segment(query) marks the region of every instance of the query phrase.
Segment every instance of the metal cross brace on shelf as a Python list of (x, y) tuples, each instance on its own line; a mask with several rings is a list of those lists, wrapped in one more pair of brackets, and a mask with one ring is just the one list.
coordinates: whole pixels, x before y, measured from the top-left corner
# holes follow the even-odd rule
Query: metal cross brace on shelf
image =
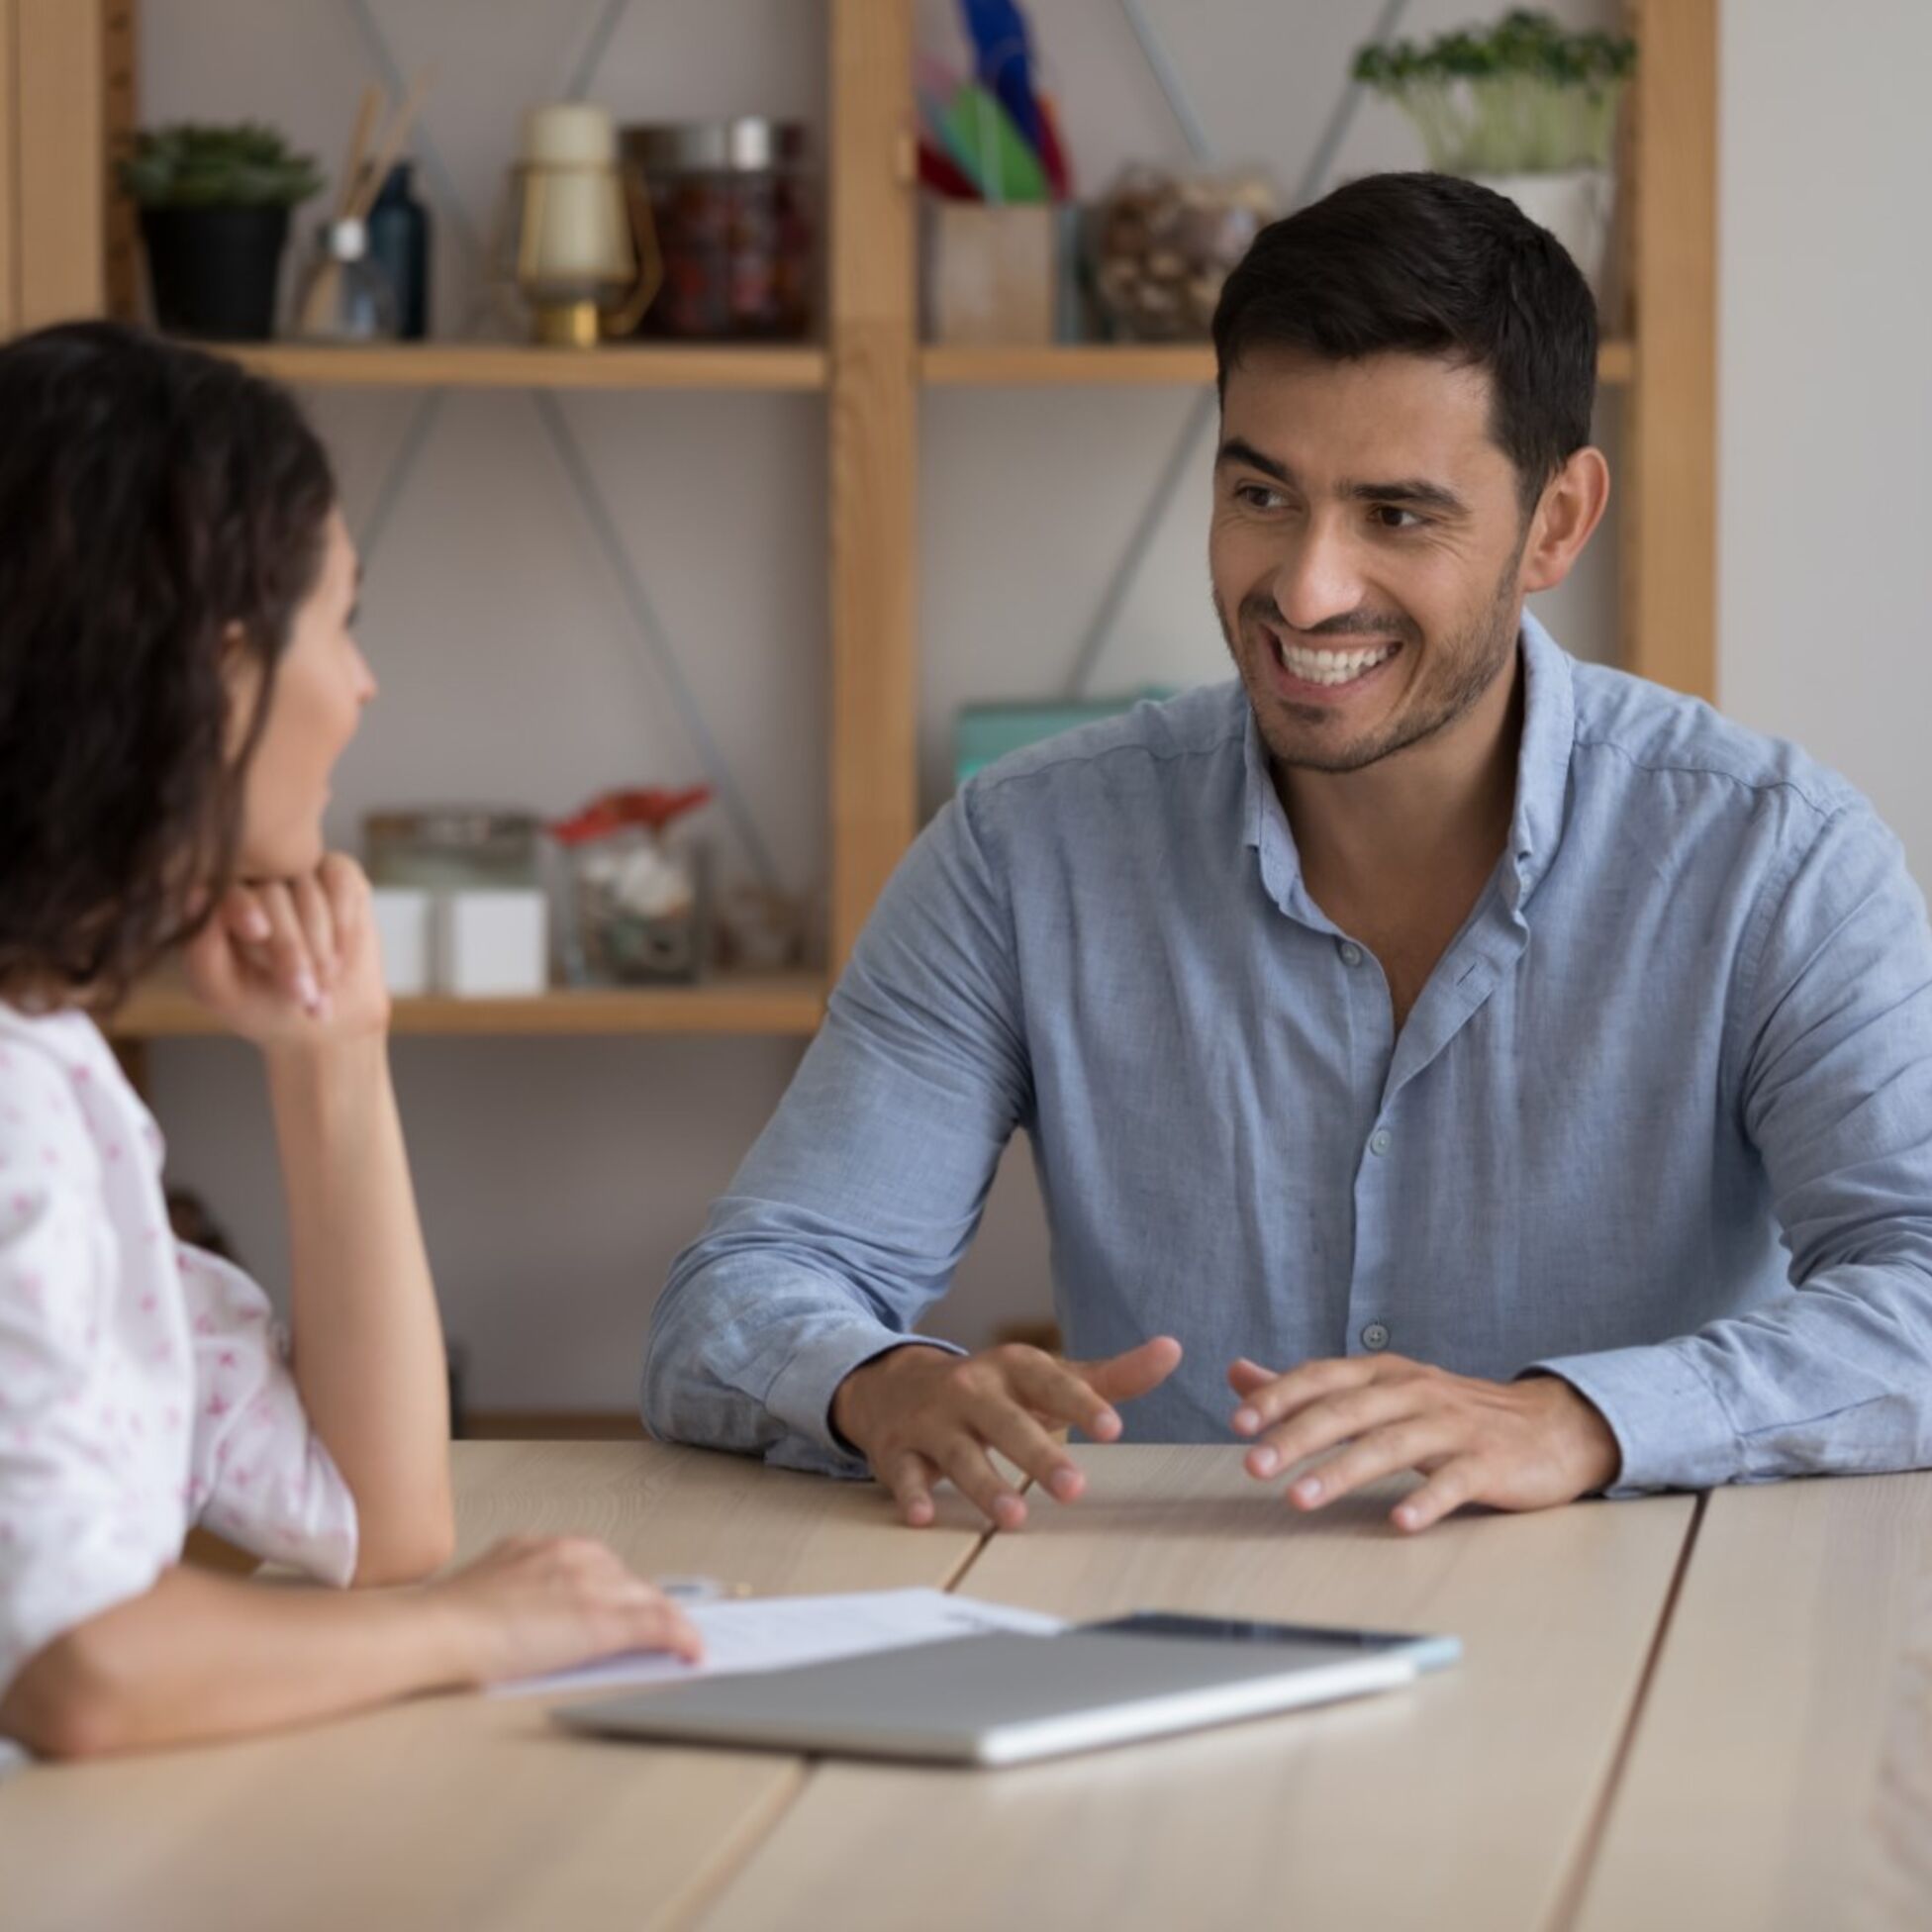
[[(771, 848), (707, 721), (664, 625), (624, 542), (617, 521), (563, 410), (548, 392), (533, 391), (531, 398), (534, 414), (551, 444), (592, 536), (616, 582), (635, 638), (662, 678), (682, 727), (760, 886), (775, 892), (782, 889)], [(447, 398), (442, 390), (428, 390), (418, 400), (382, 475), (358, 539), (365, 570), (371, 565), (408, 483), (429, 444)], [(426, 125), (419, 121), (414, 145), (447, 216), (448, 226), (472, 263), (479, 289), (459, 333), (469, 335), (489, 305), (487, 249), (464, 210), (453, 179)], [(605, 0), (562, 96), (575, 101), (586, 97), (631, 0)], [(370, 0), (340, 0), (375, 69), (391, 92), (405, 91), (404, 73)]]
[[(1081, 697), (1112, 636), (1146, 556), (1188, 473), (1197, 444), (1218, 416), (1218, 396), (1208, 390), (1193, 400), (1172, 449), (1105, 586), (1065, 678), (1064, 691), (1071, 698)], [(1214, 158), (1211, 142), (1147, 13), (1144, 0), (1118, 0), (1196, 161), (1208, 164)], [(1349, 77), (1344, 83), (1290, 205), (1299, 208), (1313, 199), (1326, 179), (1359, 105), (1360, 87)], [(1370, 35), (1373, 41), (1385, 41), (1399, 22), (1409, 0), (1385, 0)]]

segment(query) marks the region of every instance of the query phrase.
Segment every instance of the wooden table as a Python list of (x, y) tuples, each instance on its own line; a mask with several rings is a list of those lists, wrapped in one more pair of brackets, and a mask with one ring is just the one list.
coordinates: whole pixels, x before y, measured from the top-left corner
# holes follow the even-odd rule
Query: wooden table
[[(542, 1700), (443, 1696), (283, 1736), (115, 1763), (34, 1770), (0, 1784), (0, 1927), (101, 1932), (383, 1931), (389, 1927), (552, 1931), (681, 1924), (798, 1793), (808, 1776), (803, 1761), (724, 1752), (638, 1751), (574, 1742), (546, 1722)], [(951, 1584), (981, 1546), (970, 1512), (955, 1497), (934, 1537), (899, 1531), (869, 1489), (767, 1470), (754, 1462), (637, 1443), (455, 1445), (460, 1562), (506, 1533), (580, 1530), (603, 1537), (644, 1573), (717, 1574), (770, 1594)]]
[(1708, 1497), (1601, 1849), (1586, 1885), (1578, 1932), (1685, 1924), (1706, 1932), (1920, 1931), (1932, 1925), (1932, 1475), (1912, 1474), (1714, 1491)]
[(901, 1531), (878, 1493), (653, 1444), (459, 1444), (455, 1461), (464, 1555), (507, 1532), (579, 1528), (605, 1536), (646, 1572), (710, 1572), (776, 1593), (936, 1584), (1083, 1618), (1153, 1604), (1457, 1631), (1467, 1654), (1454, 1672), (1384, 1697), (1010, 1773), (952, 1773), (597, 1743), (556, 1733), (538, 1702), (440, 1697), (284, 1737), (100, 1766), (35, 1769), (0, 1785), (0, 1924), (15, 1928), (819, 1928), (1432, 1926), (1543, 1932), (1932, 1925), (1932, 1477), (1884, 1478), (1583, 1506), (1533, 1517), (1469, 1516), (1407, 1540), (1383, 1525), (1386, 1495), (1304, 1519), (1246, 1480), (1229, 1450), (1084, 1448), (1091, 1493), (1071, 1510), (1041, 1502), (1024, 1533), (984, 1537), (955, 1500), (932, 1532)]

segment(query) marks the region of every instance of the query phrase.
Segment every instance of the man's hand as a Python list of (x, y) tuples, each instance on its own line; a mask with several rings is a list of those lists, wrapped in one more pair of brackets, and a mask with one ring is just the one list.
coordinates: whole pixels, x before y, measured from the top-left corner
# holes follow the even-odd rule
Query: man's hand
[(951, 1480), (1000, 1529), (1016, 1529), (1025, 1521), (1025, 1503), (988, 1457), (996, 1449), (1062, 1502), (1075, 1500), (1084, 1489), (1084, 1473), (1048, 1431), (1071, 1424), (1103, 1443), (1117, 1439), (1123, 1426), (1111, 1403), (1143, 1396), (1163, 1382), (1181, 1360), (1181, 1345), (1171, 1337), (1157, 1337), (1111, 1359), (1091, 1363), (1070, 1362), (1025, 1345), (1005, 1345), (965, 1359), (918, 1344), (897, 1347), (849, 1374), (833, 1396), (832, 1426), (868, 1460), (876, 1477), (893, 1491), (907, 1524), (919, 1528), (933, 1521), (932, 1486), (943, 1477)]
[(1258, 1438), (1244, 1461), (1250, 1474), (1263, 1481), (1308, 1458), (1339, 1449), (1294, 1483), (1288, 1494), (1295, 1506), (1310, 1510), (1390, 1474), (1418, 1469), (1428, 1480), (1395, 1508), (1391, 1518), (1401, 1530), (1419, 1532), (1464, 1503), (1481, 1503), (1511, 1511), (1558, 1505), (1606, 1487), (1615, 1478), (1622, 1462), (1616, 1439), (1600, 1412), (1562, 1379), (1546, 1375), (1508, 1384), (1459, 1377), (1398, 1356), (1314, 1360), (1279, 1377), (1244, 1358), (1232, 1365), (1227, 1378), (1241, 1403), (1232, 1416), (1236, 1434)]

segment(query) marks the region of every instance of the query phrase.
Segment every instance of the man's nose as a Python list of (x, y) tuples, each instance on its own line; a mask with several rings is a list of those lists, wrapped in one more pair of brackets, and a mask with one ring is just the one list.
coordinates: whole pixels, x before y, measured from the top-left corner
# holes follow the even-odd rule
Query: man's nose
[(1346, 533), (1332, 522), (1314, 521), (1293, 535), (1270, 584), (1275, 602), (1285, 622), (1299, 632), (1314, 632), (1325, 623), (1358, 610), (1364, 602), (1363, 587), (1354, 548)]

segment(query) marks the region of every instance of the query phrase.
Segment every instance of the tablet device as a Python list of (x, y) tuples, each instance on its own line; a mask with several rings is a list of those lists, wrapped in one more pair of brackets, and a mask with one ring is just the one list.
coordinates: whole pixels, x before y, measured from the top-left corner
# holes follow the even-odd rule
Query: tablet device
[(558, 1721), (579, 1731), (632, 1739), (984, 1766), (1015, 1764), (1238, 1720), (1394, 1688), (1456, 1661), (1461, 1649), (1455, 1638), (1145, 1612), (1043, 1636), (999, 1632), (954, 1638), (789, 1670), (705, 1678), (555, 1711)]

